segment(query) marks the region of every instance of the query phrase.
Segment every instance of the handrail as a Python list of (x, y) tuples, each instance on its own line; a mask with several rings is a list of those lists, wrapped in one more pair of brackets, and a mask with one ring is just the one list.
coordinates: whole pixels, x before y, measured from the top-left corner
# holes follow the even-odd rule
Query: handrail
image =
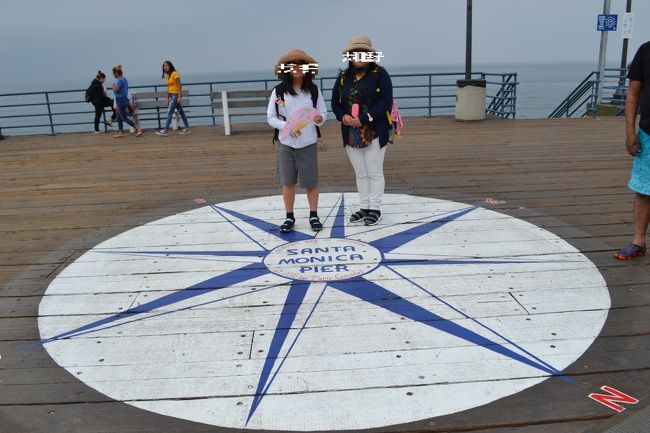
[[(486, 114), (504, 118), (516, 118), (516, 96), (517, 76), (516, 72), (509, 74), (501, 74), (502, 79), (501, 83), (493, 83), (502, 85), (495, 96), (491, 98), (491, 102), (487, 105)], [(483, 80), (487, 76), (493, 74), (482, 74)]]
[[(572, 117), (577, 115), (583, 117), (587, 116), (596, 117), (598, 112), (597, 99), (597, 91), (599, 80), (599, 72), (593, 71), (555, 108), (548, 118)], [(601, 101), (611, 105), (624, 106), (627, 92), (626, 77), (628, 69), (606, 68), (603, 77), (603, 81)], [(616, 116), (624, 115), (624, 109), (616, 111)], [(607, 84), (612, 82), (616, 80), (615, 84)], [(615, 72), (615, 74), (608, 74), (608, 72)], [(588, 97), (583, 97), (588, 93)]]
[[(592, 91), (593, 87), (598, 85), (598, 72), (594, 71), (585, 77), (582, 81), (553, 111), (548, 117), (551, 118), (570, 117), (569, 113), (574, 109), (573, 105), (588, 91)], [(592, 79), (595, 75), (596, 79)]]
[[(5, 134), (9, 130), (18, 133), (32, 134), (45, 132), (51, 134), (84, 130), (93, 123), (94, 108), (83, 101), (84, 89), (0, 94), (0, 125)], [(446, 72), (440, 73), (406, 74), (392, 74), (394, 97), (398, 102), (403, 115), (421, 115), (428, 116), (453, 114), (456, 104), (456, 80), (464, 78), (464, 72)], [(184, 107), (192, 124), (218, 125), (223, 120), (216, 117), (210, 99), (210, 94), (219, 90), (270, 89), (277, 84), (277, 78), (256, 80), (234, 80), (193, 82), (183, 83), (184, 88), (189, 90), (191, 104)], [(485, 79), (487, 84), (486, 100), (487, 104), (486, 111), (488, 115), (507, 119), (516, 117), (517, 73), (493, 73), (477, 72), (473, 75)], [(155, 126), (160, 128), (167, 115), (159, 109), (144, 109), (139, 118), (144, 126)], [(331, 92), (336, 76), (317, 77), (327, 103), (331, 102)], [(135, 91), (157, 91), (166, 88), (160, 84), (129, 86)]]

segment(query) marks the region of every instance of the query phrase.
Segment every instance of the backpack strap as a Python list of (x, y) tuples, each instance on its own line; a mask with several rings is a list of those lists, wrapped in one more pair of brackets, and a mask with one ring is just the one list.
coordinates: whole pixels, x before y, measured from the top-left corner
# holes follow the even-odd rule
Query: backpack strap
[[(284, 83), (279, 83), (281, 84), (276, 85), (274, 89), (276, 94), (276, 100), (275, 105), (276, 115), (286, 121), (286, 117), (280, 114), (277, 99), (279, 99), (284, 102)], [(273, 138), (272, 143), (275, 144), (276, 140), (279, 140), (279, 130), (274, 128), (274, 134)]]
[[(313, 82), (310, 90), (313, 107), (313, 108), (317, 108), (317, 103), (319, 95), (318, 88)], [(321, 139), (321, 134), (320, 129), (316, 124), (317, 137)]]
[(338, 77), (339, 83), (339, 103), (342, 104), (342, 91), (345, 81), (345, 71), (341, 71), (339, 74), (339, 79)]

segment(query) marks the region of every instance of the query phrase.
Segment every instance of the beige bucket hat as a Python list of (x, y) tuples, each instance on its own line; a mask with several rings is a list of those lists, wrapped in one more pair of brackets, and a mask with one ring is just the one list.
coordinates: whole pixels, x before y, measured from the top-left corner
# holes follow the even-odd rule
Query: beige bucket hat
[[(298, 49), (292, 49), (286, 54), (280, 57), (276, 63), (275, 68), (275, 72), (278, 77), (282, 77), (283, 73), (279, 71), (280, 65), (294, 62), (301, 61), (308, 64), (317, 64), (317, 61), (312, 57), (308, 55), (305, 51)], [(317, 74), (317, 70), (313, 72), (315, 76)]]
[(356, 51), (361, 51), (376, 52), (375, 48), (372, 47), (371, 41), (369, 37), (364, 35), (358, 35), (352, 37), (349, 42), (347, 47), (343, 50), (343, 54)]

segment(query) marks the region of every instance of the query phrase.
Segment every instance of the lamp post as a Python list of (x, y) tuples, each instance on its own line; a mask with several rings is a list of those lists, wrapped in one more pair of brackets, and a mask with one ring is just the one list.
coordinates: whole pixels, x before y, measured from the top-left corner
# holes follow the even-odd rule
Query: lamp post
[(484, 120), (486, 116), (485, 101), (486, 81), (483, 79), (472, 79), (472, 18), (473, 0), (467, 0), (466, 31), (466, 46), (465, 69), (465, 79), (457, 81), (457, 89), (455, 119), (463, 121)]
[(471, 80), (471, 72), (472, 68), (471, 64), (472, 60), (472, 8), (473, 4), (472, 0), (467, 0), (466, 23), (466, 48), (465, 71), (465, 80)]

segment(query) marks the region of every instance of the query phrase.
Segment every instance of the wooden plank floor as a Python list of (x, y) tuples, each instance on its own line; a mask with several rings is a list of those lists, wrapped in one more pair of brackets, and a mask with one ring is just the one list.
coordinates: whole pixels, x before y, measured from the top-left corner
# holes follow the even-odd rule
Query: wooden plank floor
[[(194, 200), (201, 197), (211, 204), (280, 193), (275, 178), (275, 153), (268, 126), (263, 125), (236, 126), (233, 135), (224, 137), (222, 128), (194, 127), (192, 135), (160, 137), (147, 130), (141, 138), (113, 139), (111, 135), (74, 134), (10, 138), (0, 143), (0, 384), (0, 432), (14, 433), (115, 432), (199, 432), (234, 431), (155, 414), (111, 399), (84, 384), (59, 367), (42, 347), (24, 350), (25, 343), (39, 340), (38, 309), (45, 289), (58, 274), (92, 247), (125, 231), (160, 218), (201, 207)], [(641, 400), (616, 417), (623, 419), (648, 406), (650, 391), (650, 259), (642, 258), (627, 263), (614, 260), (611, 253), (631, 240), (633, 195), (626, 187), (632, 159), (625, 152), (623, 118), (493, 121), (463, 124), (447, 118), (408, 118), (404, 137), (388, 149), (385, 166), (386, 192), (479, 204), (539, 226), (566, 240), (596, 264), (608, 286), (613, 306), (601, 334), (585, 354), (564, 371), (584, 386), (567, 388), (558, 377), (481, 407), (432, 419), (378, 429), (382, 431), (480, 432), (485, 433), (595, 432), (616, 412), (585, 397), (607, 384)], [(319, 147), (320, 191), (336, 193), (356, 191), (353, 173), (341, 144), (337, 122), (326, 123)], [(485, 198), (493, 198), (506, 202), (487, 206)]]

